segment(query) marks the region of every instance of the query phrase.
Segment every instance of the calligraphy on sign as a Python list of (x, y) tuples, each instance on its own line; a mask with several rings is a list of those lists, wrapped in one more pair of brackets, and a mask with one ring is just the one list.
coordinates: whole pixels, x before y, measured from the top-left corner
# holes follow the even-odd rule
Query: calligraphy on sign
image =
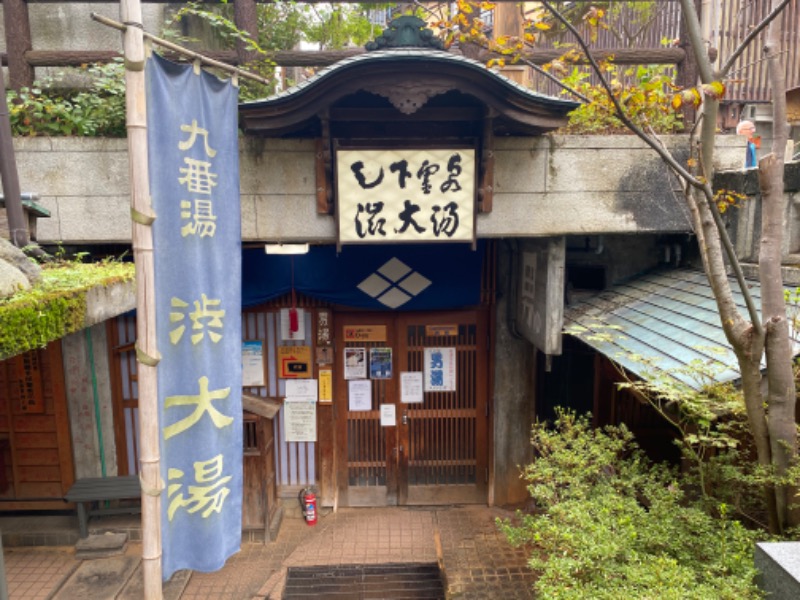
[(423, 149), (357, 150), (338, 150), (336, 154), (338, 231), (340, 243), (379, 243), (405, 241), (468, 242), (474, 241), (475, 149)]
[(162, 499), (162, 561), (165, 580), (178, 570), (214, 571), (222, 567), (229, 556), (238, 551), (241, 543), (242, 445), (242, 405), (243, 361), (247, 364), (245, 384), (258, 385), (263, 377), (261, 342), (242, 346), (241, 319), (241, 231), (236, 88), (208, 73), (172, 63), (154, 54), (147, 62), (148, 148), (149, 182), (154, 214), (153, 240), (156, 336), (161, 359), (158, 365), (158, 395), (160, 434), (161, 477), (166, 486)]
[(456, 391), (456, 349), (451, 347), (445, 347), (441, 348), (424, 348), (424, 392), (451, 391)]

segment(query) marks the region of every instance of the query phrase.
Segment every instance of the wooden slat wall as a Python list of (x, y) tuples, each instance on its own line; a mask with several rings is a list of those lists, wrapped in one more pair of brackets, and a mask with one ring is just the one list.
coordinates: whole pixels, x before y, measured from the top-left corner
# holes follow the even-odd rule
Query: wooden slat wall
[[(304, 345), (313, 346), (315, 320), (313, 310), (304, 310), (306, 342), (280, 342), (280, 337), (278, 308), (260, 307), (246, 311), (243, 315), (243, 340), (262, 340), (264, 349), (264, 361), (267, 366), (266, 379), (266, 386), (259, 388), (244, 388), (248, 393), (273, 398), (283, 398), (285, 394), (285, 381), (277, 377), (276, 354), (278, 345)], [(285, 442), (283, 430), (283, 409), (274, 418), (275, 460), (278, 485), (300, 486), (311, 485), (316, 482), (316, 444), (312, 442)]]
[[(364, 487), (387, 485), (387, 450), (384, 430), (380, 422), (380, 405), (387, 401), (387, 390), (388, 380), (371, 379), (372, 395), (372, 406), (370, 411), (347, 411), (347, 451), (348, 485)], [(369, 366), (369, 348), (386, 347), (388, 342), (359, 342), (346, 342), (344, 347), (357, 347), (366, 349), (366, 359)]]
[[(611, 26), (607, 29), (598, 29), (596, 41), (591, 43), (591, 47), (595, 49), (620, 48), (656, 48), (662, 46), (662, 39), (675, 39), (679, 37), (681, 17), (680, 3), (676, 0), (660, 0), (656, 2), (651, 1), (638, 3), (625, 0), (612, 0), (607, 7), (607, 21)], [(575, 44), (575, 38), (568, 32), (559, 34), (541, 35), (535, 46), (545, 48), (552, 48), (559, 44)], [(546, 78), (533, 73), (534, 88), (543, 93), (554, 96), (562, 96), (562, 89)], [(652, 12), (648, 19), (637, 25), (633, 24), (642, 20), (636, 16), (646, 5)], [(590, 32), (584, 27), (578, 28), (588, 41)], [(592, 75), (589, 80), (595, 84), (599, 81)]]
[[(36, 508), (58, 507), (74, 478), (71, 441), (68, 422), (65, 391), (63, 385), (63, 368), (60, 342), (53, 342), (44, 349), (34, 351), (0, 362), (0, 486), (0, 500), (23, 502), (0, 504), (0, 508), (18, 509), (26, 507), (24, 500), (36, 501)], [(49, 499), (58, 503), (51, 507), (41, 502)]]
[(432, 347), (456, 347), (457, 392), (429, 392), (424, 394), (423, 406), (409, 405), (409, 466), (408, 471), (409, 485), (448, 485), (476, 483), (477, 448), (476, 441), (477, 397), (476, 358), (476, 326), (472, 324), (459, 324), (457, 336), (426, 337), (424, 325), (410, 325), (405, 333), (407, 337), (408, 368), (412, 371), (423, 371), (424, 349)]
[[(118, 425), (117, 440), (125, 439), (127, 444), (117, 444), (120, 451), (118, 458), (120, 466), (126, 465), (129, 474), (138, 473), (138, 393), (134, 344), (135, 336), (135, 316), (123, 316), (114, 320), (110, 332), (112, 363), (119, 367), (111, 369), (114, 373), (115, 421)], [(278, 315), (279, 306), (287, 304), (285, 299), (243, 312), (243, 340), (262, 340), (264, 344), (267, 384), (264, 388), (245, 388), (246, 392), (264, 397), (281, 398), (285, 392), (285, 382), (277, 377), (276, 366), (276, 346), (284, 344), (303, 345), (298, 342), (279, 342)], [(274, 418), (274, 429), (270, 452), (273, 448), (279, 485), (302, 486), (315, 484), (316, 480), (316, 449), (314, 443), (285, 443), (282, 427), (282, 410)], [(314, 326), (313, 309), (305, 308), (305, 323), (307, 335), (305, 345), (313, 345)], [(301, 306), (314, 303), (303, 300)]]
[(139, 473), (139, 454), (138, 450), (139, 430), (138, 395), (138, 384), (137, 365), (134, 348), (136, 332), (135, 316), (125, 315), (109, 321), (108, 332), (110, 355), (112, 392), (114, 411), (115, 435), (117, 451), (117, 463), (120, 476)]
[[(617, 0), (609, 3), (607, 13), (616, 15), (609, 20), (613, 28), (599, 30), (597, 40), (591, 47), (599, 49), (622, 47), (640, 48), (661, 46), (662, 39), (672, 40), (678, 38), (680, 33), (681, 12), (678, 0), (662, 0), (658, 2), (634, 2)], [(763, 0), (718, 0), (708, 3), (711, 33), (710, 45), (718, 48), (720, 59), (726, 60), (755, 24), (769, 13), (769, 3)], [(762, 58), (763, 34), (745, 50), (736, 62), (729, 81), (725, 100), (729, 102), (767, 102), (770, 98), (770, 90), (767, 84), (766, 65)], [(800, 0), (792, 0), (783, 12), (783, 54), (787, 90), (800, 86)], [(613, 32), (638, 30), (633, 24), (633, 14), (647, 4), (656, 10), (644, 31), (634, 38), (619, 37)], [(561, 96), (561, 89), (542, 77), (534, 74), (534, 84), (537, 90), (550, 95)], [(575, 43), (570, 34), (541, 36), (538, 46), (550, 49), (556, 43)]]
[[(729, 56), (749, 32), (751, 27), (769, 14), (769, 3), (765, 1), (745, 0), (726, 0), (719, 5), (719, 27), (714, 29), (712, 36), (712, 44), (719, 44), (720, 56), (724, 59)], [(732, 74), (732, 80), (728, 82), (726, 100), (740, 100), (750, 102), (765, 102), (770, 100), (770, 91), (767, 81), (767, 66), (763, 59), (762, 49), (764, 37), (763, 32), (744, 52), (736, 62)], [(783, 32), (782, 48), (787, 90), (800, 86), (800, 0), (792, 0), (782, 14)]]

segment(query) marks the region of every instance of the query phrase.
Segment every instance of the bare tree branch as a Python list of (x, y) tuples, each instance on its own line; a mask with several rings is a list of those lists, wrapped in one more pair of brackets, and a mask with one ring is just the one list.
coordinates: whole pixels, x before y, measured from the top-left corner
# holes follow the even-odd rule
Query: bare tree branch
[(703, 183), (682, 166), (673, 156), (652, 139), (634, 123), (630, 120), (614, 94), (607, 80), (595, 59), (591, 54), (590, 49), (581, 35), (569, 21), (547, 0), (542, 0), (542, 5), (573, 34), (583, 51), (593, 70), (599, 79), (615, 108), (616, 116), (636, 135), (655, 151), (669, 166), (694, 187), (702, 189)]

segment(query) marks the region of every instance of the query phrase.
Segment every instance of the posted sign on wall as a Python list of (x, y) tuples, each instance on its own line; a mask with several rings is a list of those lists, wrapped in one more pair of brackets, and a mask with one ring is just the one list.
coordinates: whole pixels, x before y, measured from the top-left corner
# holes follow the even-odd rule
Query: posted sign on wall
[(474, 241), (475, 171), (475, 149), (418, 149), (360, 150), (340, 150), (336, 152), (338, 233), (340, 243), (371, 243), (412, 241), (469, 242)]

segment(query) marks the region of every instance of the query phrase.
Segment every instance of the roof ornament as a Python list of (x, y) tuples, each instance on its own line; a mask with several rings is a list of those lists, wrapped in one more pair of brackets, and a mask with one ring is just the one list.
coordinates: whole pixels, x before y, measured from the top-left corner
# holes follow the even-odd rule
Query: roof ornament
[(380, 36), (365, 45), (367, 51), (383, 50), (389, 48), (410, 47), (443, 49), (443, 43), (441, 39), (437, 38), (432, 30), (425, 27), (426, 23), (423, 19), (409, 15), (394, 18)]

